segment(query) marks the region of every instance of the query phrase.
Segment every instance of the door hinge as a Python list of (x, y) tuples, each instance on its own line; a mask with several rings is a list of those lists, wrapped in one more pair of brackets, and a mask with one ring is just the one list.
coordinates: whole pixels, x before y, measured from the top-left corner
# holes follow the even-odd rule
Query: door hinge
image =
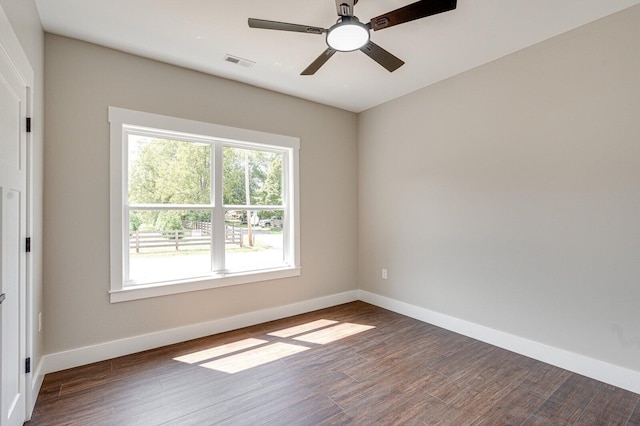
[(29, 237), (26, 238), (25, 251), (28, 253), (32, 252), (31, 251), (31, 238)]
[(25, 373), (30, 373), (31, 371), (31, 359), (30, 357), (25, 360)]
[(31, 132), (31, 117), (27, 117), (26, 120), (26, 132), (29, 133)]

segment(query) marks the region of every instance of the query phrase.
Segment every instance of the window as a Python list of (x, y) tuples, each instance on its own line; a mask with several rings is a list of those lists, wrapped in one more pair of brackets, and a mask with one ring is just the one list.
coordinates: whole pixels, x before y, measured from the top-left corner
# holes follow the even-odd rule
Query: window
[(298, 154), (300, 139), (141, 112), (109, 107), (109, 118), (111, 129), (111, 301), (116, 302), (223, 286), (268, 280), (299, 275)]

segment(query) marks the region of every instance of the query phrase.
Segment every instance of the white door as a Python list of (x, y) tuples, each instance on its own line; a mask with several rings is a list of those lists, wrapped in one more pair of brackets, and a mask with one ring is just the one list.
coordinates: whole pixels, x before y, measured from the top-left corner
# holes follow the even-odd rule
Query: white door
[(26, 190), (26, 103), (27, 89), (24, 83), (14, 69), (4, 49), (0, 46), (0, 238), (0, 299), (4, 299), (0, 305), (1, 320), (0, 331), (1, 367), (0, 426), (15, 426), (23, 424), (26, 416), (25, 330), (26, 287), (25, 278)]

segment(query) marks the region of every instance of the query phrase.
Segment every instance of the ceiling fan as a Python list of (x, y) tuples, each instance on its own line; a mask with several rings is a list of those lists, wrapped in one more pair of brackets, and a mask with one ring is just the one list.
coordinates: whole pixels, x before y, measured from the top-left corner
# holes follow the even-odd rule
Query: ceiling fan
[(319, 27), (250, 18), (248, 20), (249, 27), (255, 28), (307, 33), (319, 35), (326, 34), (327, 49), (300, 74), (303, 75), (314, 75), (337, 51), (346, 52), (358, 50), (363, 52), (390, 72), (394, 71), (404, 64), (402, 60), (382, 48), (370, 40), (370, 29), (376, 31), (414, 20), (456, 9), (457, 0), (421, 0), (371, 19), (369, 23), (363, 24), (353, 13), (354, 6), (359, 0), (335, 0), (338, 17), (337, 23), (327, 29)]

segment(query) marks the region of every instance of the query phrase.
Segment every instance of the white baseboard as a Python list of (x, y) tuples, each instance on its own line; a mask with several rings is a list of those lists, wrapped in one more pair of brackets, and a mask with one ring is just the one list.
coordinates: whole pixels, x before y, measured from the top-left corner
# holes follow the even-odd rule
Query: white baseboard
[(329, 307), (358, 300), (358, 292), (355, 290), (278, 307), (248, 313), (206, 322), (103, 343), (47, 355), (43, 357), (44, 374), (88, 364), (181, 342), (283, 318)]
[(363, 301), (419, 320), (493, 345), (594, 379), (640, 394), (640, 372), (615, 365), (585, 356), (530, 340), (507, 333), (433, 311), (393, 299), (365, 291), (359, 289), (358, 298)]

